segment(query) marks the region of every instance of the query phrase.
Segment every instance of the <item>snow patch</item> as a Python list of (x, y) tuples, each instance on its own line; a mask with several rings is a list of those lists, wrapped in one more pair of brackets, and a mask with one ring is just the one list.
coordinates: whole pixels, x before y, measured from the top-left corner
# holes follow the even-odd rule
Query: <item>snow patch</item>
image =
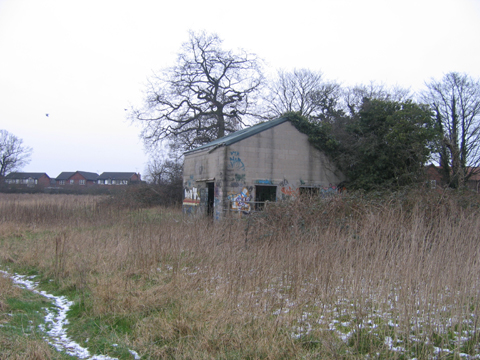
[[(11, 278), (14, 283), (18, 286), (50, 299), (55, 306), (55, 309), (47, 309), (47, 314), (45, 317), (45, 324), (40, 326), (41, 330), (46, 333), (46, 341), (53, 346), (58, 351), (63, 351), (68, 355), (77, 357), (81, 359), (102, 360), (112, 360), (117, 359), (104, 355), (91, 355), (87, 348), (83, 347), (68, 337), (65, 327), (68, 323), (67, 314), (70, 308), (74, 303), (63, 296), (55, 296), (44, 291), (35, 290), (39, 283), (32, 280), (36, 277), (16, 274), (12, 275), (5, 271), (0, 270), (3, 275)], [(128, 350), (137, 360), (141, 358), (134, 350)]]

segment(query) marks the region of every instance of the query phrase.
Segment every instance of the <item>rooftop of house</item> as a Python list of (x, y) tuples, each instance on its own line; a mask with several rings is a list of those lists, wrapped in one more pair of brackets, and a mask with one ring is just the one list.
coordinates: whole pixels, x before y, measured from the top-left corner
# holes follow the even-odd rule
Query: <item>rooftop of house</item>
[(233, 144), (254, 135), (278, 125), (287, 121), (288, 121), (288, 117), (282, 117), (280, 118), (260, 123), (244, 129), (240, 130), (228, 135), (196, 148), (188, 151), (183, 154), (187, 155), (196, 151), (208, 149), (213, 147), (226, 146)]
[(96, 173), (81, 171), (76, 171), (74, 172), (63, 172), (59, 174), (56, 178), (57, 181), (62, 180), (66, 180), (70, 179), (73, 175), (77, 173), (79, 174), (87, 180), (94, 181), (92, 180), (97, 180), (97, 179), (99, 175)]
[[(470, 181), (480, 181), (480, 168), (478, 167), (467, 167), (466, 169), (466, 173), (467, 175), (471, 174), (468, 179)], [(430, 164), (426, 166), (427, 171), (435, 171), (439, 172), (442, 170), (442, 166), (437, 166), (433, 164)]]
[(120, 180), (130, 180), (134, 175), (138, 175), (134, 172), (103, 172), (99, 177), (98, 175), (98, 180), (105, 180), (109, 179)]
[(30, 179), (28, 178), (38, 179), (43, 176), (45, 176), (49, 177), (46, 173), (34, 172), (11, 172), (4, 178), (9, 179)]
[(59, 180), (66, 180), (70, 178), (75, 172), (64, 172), (60, 173), (55, 179), (58, 181)]

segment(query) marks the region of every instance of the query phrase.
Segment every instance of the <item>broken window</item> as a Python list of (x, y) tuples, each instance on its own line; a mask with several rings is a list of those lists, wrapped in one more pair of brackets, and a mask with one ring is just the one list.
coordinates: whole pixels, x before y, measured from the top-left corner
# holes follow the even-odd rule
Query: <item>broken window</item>
[(276, 199), (277, 187), (275, 186), (261, 186), (257, 185), (256, 187), (255, 185), (255, 210), (263, 210), (266, 201), (276, 202)]

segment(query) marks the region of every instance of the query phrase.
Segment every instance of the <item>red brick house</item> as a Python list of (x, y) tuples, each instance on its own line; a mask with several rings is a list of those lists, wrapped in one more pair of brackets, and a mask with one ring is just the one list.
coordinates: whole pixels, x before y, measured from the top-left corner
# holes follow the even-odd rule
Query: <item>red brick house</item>
[(126, 185), (137, 184), (141, 182), (141, 177), (139, 173), (131, 172), (103, 172), (97, 179), (97, 185), (109, 185), (111, 186), (116, 185)]
[[(448, 185), (444, 178), (442, 174), (442, 167), (436, 166), (431, 164), (426, 167), (426, 176), (432, 188), (442, 188)], [(469, 167), (465, 170), (467, 170), (467, 174), (471, 174), (466, 182), (466, 187), (479, 193), (480, 187), (480, 168)]]
[(467, 187), (478, 192), (479, 192), (480, 182), (480, 170), (479, 168), (475, 168), (475, 173), (470, 176), (467, 181)]
[(56, 186), (89, 186), (96, 185), (96, 182), (99, 175), (96, 173), (81, 171), (74, 172), (62, 172), (55, 180)]
[(436, 188), (440, 188), (444, 186), (445, 184), (440, 169), (441, 168), (431, 164), (426, 167), (425, 172), (426, 170), (426, 178), (427, 178), (431, 188), (435, 189)]
[(11, 172), (13, 173), (8, 174), (4, 179), (5, 184), (21, 187), (35, 188), (42, 188), (50, 186), (51, 180), (49, 176), (45, 173), (16, 172)]

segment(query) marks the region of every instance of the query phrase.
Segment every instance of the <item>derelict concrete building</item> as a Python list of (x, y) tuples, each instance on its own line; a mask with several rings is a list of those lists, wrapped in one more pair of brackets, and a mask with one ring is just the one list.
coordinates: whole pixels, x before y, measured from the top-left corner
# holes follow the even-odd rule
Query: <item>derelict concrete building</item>
[(339, 183), (345, 180), (344, 176), (323, 153), (310, 144), (307, 135), (297, 130), (287, 118), (280, 118), (244, 129), (184, 153), (184, 191), (183, 210), (187, 213), (203, 213), (212, 215), (217, 220), (231, 211), (247, 213), (261, 208), (266, 201), (275, 201), (294, 197), (304, 192), (310, 193), (335, 192)]

